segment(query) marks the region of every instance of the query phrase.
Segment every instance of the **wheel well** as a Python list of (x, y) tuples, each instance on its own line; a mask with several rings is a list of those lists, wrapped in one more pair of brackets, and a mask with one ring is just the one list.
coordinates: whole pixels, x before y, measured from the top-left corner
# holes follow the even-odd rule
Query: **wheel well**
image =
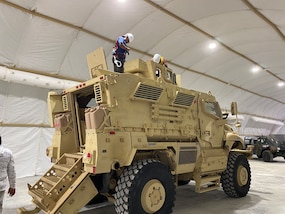
[(235, 141), (233, 145), (232, 144), (232, 149), (243, 149), (243, 147), (244, 147), (242, 142), (238, 141)]
[(230, 149), (228, 150), (235, 149), (243, 149), (244, 147), (244, 146), (243, 142), (239, 141), (226, 141), (225, 143), (225, 147), (226, 146)]
[[(137, 150), (137, 151), (131, 164), (140, 160), (151, 159), (159, 161), (168, 167), (170, 171), (174, 171), (176, 166), (175, 161), (175, 152), (174, 148), (171, 147), (166, 149), (152, 150)], [(102, 193), (113, 193), (114, 190), (118, 179), (123, 172), (128, 166), (124, 166), (114, 170), (114, 169), (109, 172), (111, 173), (105, 173), (96, 175), (91, 177), (92, 180), (95, 186), (101, 194)]]
[(174, 148), (171, 147), (166, 149), (153, 150), (149, 150), (137, 151), (137, 152), (133, 161), (133, 162), (136, 161), (146, 159), (153, 159), (158, 160), (164, 164), (168, 166), (171, 171), (175, 170), (175, 165), (176, 167), (175, 160), (175, 152)]

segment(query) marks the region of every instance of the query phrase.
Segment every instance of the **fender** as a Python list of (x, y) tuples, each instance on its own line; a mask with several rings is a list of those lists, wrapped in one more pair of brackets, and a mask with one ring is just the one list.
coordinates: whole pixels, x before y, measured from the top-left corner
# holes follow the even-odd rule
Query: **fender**
[(229, 148), (229, 150), (234, 149), (243, 149), (244, 147), (244, 140), (238, 135), (234, 133), (227, 133), (226, 135), (226, 139), (225, 146)]

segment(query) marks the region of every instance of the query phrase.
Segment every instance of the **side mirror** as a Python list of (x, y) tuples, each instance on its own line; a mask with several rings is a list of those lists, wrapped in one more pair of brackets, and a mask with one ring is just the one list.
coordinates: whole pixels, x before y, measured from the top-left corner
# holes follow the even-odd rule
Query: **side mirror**
[(231, 114), (233, 115), (237, 115), (237, 111), (238, 113), (237, 108), (237, 102), (232, 102), (231, 105)]
[(223, 119), (227, 119), (229, 115), (229, 113), (223, 113)]

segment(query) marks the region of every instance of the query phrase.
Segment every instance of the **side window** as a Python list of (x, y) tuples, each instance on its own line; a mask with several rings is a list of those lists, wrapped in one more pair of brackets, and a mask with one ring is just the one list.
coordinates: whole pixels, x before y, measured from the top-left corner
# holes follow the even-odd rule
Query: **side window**
[(176, 75), (177, 74), (173, 73), (173, 84), (177, 84), (176, 79)]
[(172, 73), (170, 71), (166, 71), (166, 80), (171, 81), (172, 78), (172, 74), (171, 76)]
[(217, 102), (207, 102), (206, 100), (205, 104), (205, 108), (208, 113), (217, 117), (221, 118), (222, 116), (222, 114), (219, 106)]
[(157, 69), (156, 67), (155, 72), (156, 77), (160, 77), (161, 75), (161, 71), (158, 67)]

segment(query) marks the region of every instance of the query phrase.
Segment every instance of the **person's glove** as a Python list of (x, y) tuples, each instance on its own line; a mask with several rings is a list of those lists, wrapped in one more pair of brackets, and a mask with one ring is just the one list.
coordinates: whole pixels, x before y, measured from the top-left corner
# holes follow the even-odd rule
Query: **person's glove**
[(8, 194), (12, 197), (15, 193), (16, 192), (15, 188), (11, 188), (11, 186), (8, 190)]

